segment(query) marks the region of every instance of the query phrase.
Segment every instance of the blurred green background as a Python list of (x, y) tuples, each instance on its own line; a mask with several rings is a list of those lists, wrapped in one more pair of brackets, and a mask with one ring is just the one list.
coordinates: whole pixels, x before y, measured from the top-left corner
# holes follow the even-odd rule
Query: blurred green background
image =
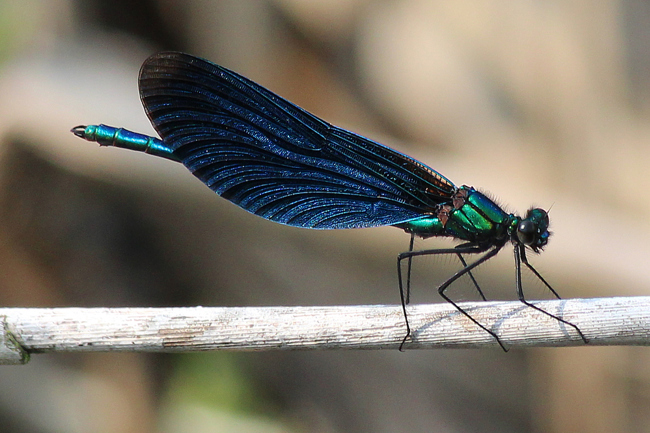
[[(473, 185), (492, 194), (511, 211), (524, 212), (531, 204), (549, 209), (554, 234), (544, 254), (529, 258), (563, 297), (646, 295), (650, 289), (647, 267), (650, 244), (650, 3), (642, 1), (423, 1), (259, 0), (220, 1), (32, 0), (0, 2), (0, 305), (28, 307), (84, 306), (317, 305), (398, 303), (395, 257), (408, 246), (408, 235), (393, 228), (322, 232), (286, 227), (252, 216), (215, 195), (178, 164), (135, 152), (97, 147), (74, 137), (68, 129), (79, 124), (104, 123), (153, 134), (139, 101), (137, 79), (139, 66), (153, 52), (174, 49), (196, 54), (241, 73), (333, 123), (365, 135), (420, 159), (458, 184)], [(647, 349), (579, 347), (573, 349), (394, 351), (355, 351), (252, 353), (35, 355), (27, 366), (0, 367), (0, 424), (2, 431), (39, 433), (80, 432), (325, 432), (637, 432), (650, 431), (650, 357)], [(425, 258), (416, 262), (413, 302), (441, 302), (434, 288), (458, 265), (452, 260)], [(515, 299), (512, 254), (507, 250), (476, 273), (489, 297)], [(525, 279), (531, 300), (547, 294), (531, 276)], [(415, 246), (426, 249), (449, 243), (430, 239)], [(461, 300), (467, 295), (460, 286), (453, 294)]]

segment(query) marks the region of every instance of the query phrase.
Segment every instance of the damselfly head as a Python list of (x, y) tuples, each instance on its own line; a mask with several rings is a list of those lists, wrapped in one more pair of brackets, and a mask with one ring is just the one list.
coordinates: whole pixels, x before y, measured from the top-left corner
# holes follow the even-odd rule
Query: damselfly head
[(530, 247), (533, 251), (537, 252), (546, 245), (550, 236), (549, 228), (549, 219), (548, 214), (545, 210), (538, 208), (533, 208), (528, 210), (526, 217), (519, 222), (517, 226), (517, 239), (523, 244)]

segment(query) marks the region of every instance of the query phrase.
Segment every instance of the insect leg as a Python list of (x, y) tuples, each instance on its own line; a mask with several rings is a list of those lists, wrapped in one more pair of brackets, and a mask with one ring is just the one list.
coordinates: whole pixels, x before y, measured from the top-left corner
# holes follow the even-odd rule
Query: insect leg
[(525, 247), (523, 244), (515, 245), (514, 251), (516, 271), (516, 284), (518, 297), (520, 301), (526, 305), (539, 311), (575, 329), (586, 345), (588, 340), (579, 328), (578, 326), (540, 308), (531, 303), (526, 300), (523, 291), (521, 275), (521, 262), (523, 262), (544, 284), (559, 300), (560, 298), (557, 293), (532, 265), (528, 262), (525, 251)]
[[(405, 298), (405, 302), (407, 305), (410, 301), (410, 284), (412, 265), (412, 260), (413, 256), (409, 254), (408, 258), (407, 267), (406, 293)], [(413, 232), (411, 235), (408, 252), (412, 252), (413, 250), (415, 234)], [(399, 262), (398, 265), (399, 268)]]
[(464, 310), (445, 294), (445, 290), (456, 280), (473, 269), (496, 255), (500, 251), (501, 247), (494, 247), (494, 248), (472, 263), (466, 266), (443, 283), (438, 289), (439, 295), (455, 307), (459, 311), (481, 328), (494, 337), (497, 342), (505, 352), (508, 350), (501, 341), (497, 334), (480, 323)]
[[(474, 285), (474, 286), (484, 302), (487, 300), (482, 291), (471, 271), (468, 271), (467, 273)], [(467, 264), (465, 260), (460, 252), (458, 252), (457, 255), (463, 267), (467, 267)], [(463, 248), (463, 247), (471, 245), (472, 244), (462, 244), (464, 245), (460, 245), (456, 248)]]
[[(406, 310), (406, 299), (403, 281), (401, 264), (404, 259), (410, 259), (416, 256), (427, 255), (450, 254), (478, 254), (486, 251), (486, 249), (472, 244), (464, 244), (455, 248), (412, 251), (404, 252), (398, 255), (397, 266), (400, 295), (401, 302), (406, 324), (407, 332), (399, 348), (401, 352), (406, 341), (411, 334), (410, 327)], [(454, 275), (442, 284), (438, 289), (439, 294), (448, 302), (455, 306), (459, 310), (479, 326), (495, 337), (501, 346), (504, 347), (501, 343), (496, 335), (479, 323), (450, 299), (444, 292), (449, 285), (466, 273), (470, 272), (474, 268), (487, 260), (497, 254), (500, 248), (496, 248), (469, 265), (466, 265)]]

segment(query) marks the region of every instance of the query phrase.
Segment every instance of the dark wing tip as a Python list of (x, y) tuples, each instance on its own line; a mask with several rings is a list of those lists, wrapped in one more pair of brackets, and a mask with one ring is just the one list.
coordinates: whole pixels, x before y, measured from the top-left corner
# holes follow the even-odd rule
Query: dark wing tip
[(159, 52), (152, 55), (146, 59), (140, 69), (139, 75), (140, 79), (146, 78), (148, 74), (155, 71), (162, 66), (174, 62), (187, 64), (196, 61), (208, 62), (207, 60), (184, 53), (173, 51), (162, 51), (164, 52)]

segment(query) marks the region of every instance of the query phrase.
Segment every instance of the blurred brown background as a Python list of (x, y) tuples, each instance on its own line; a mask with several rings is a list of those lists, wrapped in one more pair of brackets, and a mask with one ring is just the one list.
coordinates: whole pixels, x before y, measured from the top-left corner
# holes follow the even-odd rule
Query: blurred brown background
[[(650, 3), (642, 1), (351, 1), (317, 0), (219, 1), (33, 0), (0, 2), (0, 304), (6, 306), (316, 305), (398, 303), (395, 256), (407, 247), (409, 236), (393, 228), (322, 232), (285, 227), (254, 217), (213, 194), (179, 164), (119, 149), (100, 149), (71, 135), (68, 129), (79, 124), (104, 123), (153, 134), (139, 101), (136, 76), (143, 60), (156, 51), (173, 49), (193, 53), (240, 72), (329, 121), (368, 136), (418, 158), (459, 184), (473, 185), (491, 193), (511, 211), (524, 212), (531, 204), (550, 209), (553, 236), (545, 253), (530, 260), (565, 298), (649, 294), (650, 282), (646, 269), (650, 244)], [(0, 367), (0, 427), (10, 432), (326, 432), (637, 432), (650, 431), (650, 356), (645, 348), (579, 348), (572, 349), (420, 351), (362, 351), (163, 355), (104, 354), (35, 356), (27, 366)], [(508, 248), (477, 274), (490, 298), (515, 298), (512, 255)], [(455, 267), (454, 261), (425, 258), (417, 263), (413, 302), (441, 302), (434, 289)], [(528, 276), (529, 298), (546, 296), (539, 283)], [(420, 241), (419, 248), (433, 247), (442, 241)]]

